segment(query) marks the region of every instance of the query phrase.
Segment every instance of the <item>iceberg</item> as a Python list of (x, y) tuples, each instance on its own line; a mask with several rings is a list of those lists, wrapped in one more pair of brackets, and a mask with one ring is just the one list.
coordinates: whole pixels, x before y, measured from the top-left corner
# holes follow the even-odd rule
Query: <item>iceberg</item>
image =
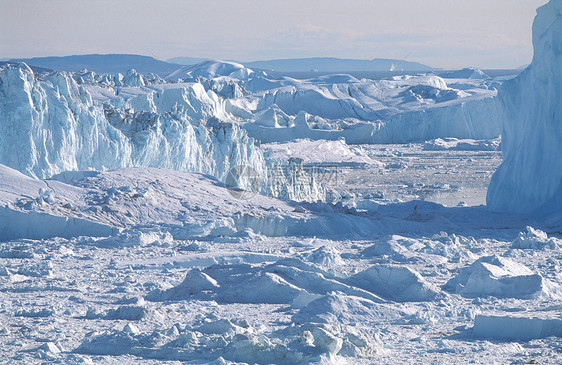
[(244, 88), (253, 93), (240, 97), (226, 100), (226, 111), (241, 120), (241, 124), (251, 136), (265, 143), (287, 141), (300, 138), (336, 140), (342, 138), (351, 144), (404, 143), (440, 138), (456, 138), (489, 139), (497, 137), (501, 130), (501, 109), (496, 97), (496, 90), (488, 80), (473, 80), (461, 90), (449, 87), (443, 78), (434, 75), (404, 76), (386, 80), (355, 79), (337, 76), (304, 80), (286, 79), (274, 81), (266, 90), (255, 89), (256, 78), (243, 82)]
[(502, 144), (503, 162), (492, 178), (487, 195), (487, 204), (492, 211), (517, 213), (526, 215), (543, 216), (561, 210), (562, 204), (562, 119), (562, 0), (551, 0), (548, 4), (538, 9), (533, 28), (534, 57), (530, 66), (514, 79), (504, 82), (498, 94), (506, 116), (503, 123)]
[(276, 169), (277, 161), (267, 159), (255, 140), (226, 113), (224, 99), (198, 82), (165, 84), (152, 84), (159, 79), (143, 76), (132, 69), (124, 75), (97, 75), (86, 71), (76, 74), (61, 72), (37, 75), (24, 63), (0, 68), (0, 163), (36, 178), (45, 179), (66, 171), (85, 170), (99, 171), (129, 167), (152, 167), (209, 174), (224, 182), (230, 171), (240, 166), (256, 175), (260, 186), (251, 186), (247, 176), (235, 175), (233, 187), (257, 190), (263, 193), (295, 200), (316, 200), (324, 198), (323, 189), (312, 181), (291, 183), (294, 173), (307, 173), (297, 164), (288, 169)]

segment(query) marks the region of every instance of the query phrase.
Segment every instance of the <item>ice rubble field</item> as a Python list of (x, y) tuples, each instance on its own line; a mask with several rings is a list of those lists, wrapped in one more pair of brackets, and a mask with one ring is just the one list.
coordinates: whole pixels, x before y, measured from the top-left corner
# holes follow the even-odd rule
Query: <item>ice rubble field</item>
[(562, 89), (559, 84), (562, 0), (554, 0), (540, 9), (533, 29), (535, 54), (532, 65), (514, 80), (492, 79), (477, 70), (360, 80), (348, 75), (333, 75), (304, 80), (270, 76), (234, 63), (211, 61), (177, 70), (165, 78), (130, 71), (125, 75), (102, 75), (91, 72), (35, 74), (24, 64), (0, 68), (0, 363), (123, 364), (202, 363), (367, 363), (507, 363), (562, 363), (562, 242), (559, 101)]

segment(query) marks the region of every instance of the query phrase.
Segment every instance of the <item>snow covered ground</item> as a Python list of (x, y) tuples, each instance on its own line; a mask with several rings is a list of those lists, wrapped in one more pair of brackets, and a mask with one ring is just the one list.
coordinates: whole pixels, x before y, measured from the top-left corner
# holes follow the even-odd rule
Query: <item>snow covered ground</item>
[[(548, 84), (538, 109), (506, 110), (512, 99), (536, 93), (530, 82), (544, 76), (559, 59), (537, 56), (525, 74), (507, 83), (476, 70), (359, 80), (351, 75), (331, 75), (302, 80), (272, 76), (237, 63), (212, 61), (180, 68), (164, 78), (130, 71), (125, 74), (98, 74), (91, 72), (36, 74), (24, 64), (0, 67), (0, 363), (119, 364), (237, 364), (337, 364), (562, 363), (562, 222), (557, 208), (560, 173), (556, 123), (558, 83)], [(550, 52), (542, 42), (557, 44), (562, 0), (554, 0), (540, 11), (535, 27), (536, 52)], [(543, 215), (516, 215), (551, 200)], [(484, 205), (490, 180), (493, 187), (487, 197), (494, 210)], [(505, 115), (522, 115), (512, 126)], [(533, 127), (529, 116), (537, 114), (541, 122)]]

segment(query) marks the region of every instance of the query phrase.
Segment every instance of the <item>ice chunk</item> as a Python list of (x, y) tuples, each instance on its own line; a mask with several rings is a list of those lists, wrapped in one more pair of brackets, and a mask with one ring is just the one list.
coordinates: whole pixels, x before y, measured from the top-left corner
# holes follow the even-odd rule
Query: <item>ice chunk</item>
[(353, 285), (388, 299), (401, 302), (404, 301), (430, 301), (435, 299), (439, 294), (439, 290), (424, 280), (420, 274), (408, 267), (404, 267), (387, 265), (376, 265), (349, 278), (346, 282)]
[(329, 246), (322, 246), (319, 248), (314, 250), (307, 256), (306, 260), (310, 262), (325, 266), (333, 266), (342, 265), (343, 261), (337, 249)]
[(48, 342), (42, 345), (41, 345), (37, 351), (37, 357), (41, 359), (52, 359), (54, 358), (61, 353), (61, 349), (54, 343), (52, 342)]
[(157, 291), (151, 292), (146, 298), (153, 301), (159, 301), (176, 300), (187, 299), (194, 295), (198, 294), (204, 291), (216, 290), (220, 287), (217, 282), (217, 281), (198, 269), (193, 269), (188, 272), (183, 282), (176, 286), (163, 292)]
[(552, 238), (548, 238), (548, 235), (544, 232), (540, 230), (530, 227), (526, 227), (525, 231), (520, 233), (518, 237), (512, 242), (512, 248), (517, 249), (532, 249), (539, 250), (548, 248), (549, 249), (555, 249), (559, 248), (561, 243), (559, 239)]
[(134, 336), (134, 335), (138, 335), (140, 332), (138, 328), (133, 324), (132, 323), (127, 323), (123, 329), (123, 332), (127, 333)]
[(478, 338), (496, 339), (503, 340), (527, 341), (535, 339), (539, 339), (553, 336), (562, 337), (562, 319), (554, 317), (548, 317), (543, 314), (542, 316), (530, 316), (526, 313), (519, 315), (512, 314), (503, 316), (495, 315), (478, 315), (475, 317), (474, 326), (472, 331), (474, 336)]
[(441, 73), (440, 76), (444, 78), (451, 79), (488, 79), (491, 78), (481, 70), (476, 68), (469, 67), (471, 68), (465, 68), (461, 70), (451, 72)]
[(330, 354), (337, 354), (341, 349), (343, 344), (343, 340), (329, 332), (325, 328), (315, 327), (312, 332), (314, 340), (314, 345), (326, 352)]
[(233, 335), (237, 333), (243, 333), (243, 328), (233, 323), (227, 319), (222, 319), (217, 321), (205, 323), (196, 329), (200, 332), (207, 334), (228, 334)]
[(476, 140), (468, 139), (446, 138), (437, 138), (437, 139), (426, 141), (423, 146), (424, 150), (433, 151), (444, 151), (448, 150), (461, 151), (496, 151), (500, 150), (500, 145), (501, 141), (500, 138), (489, 140)]
[(246, 79), (254, 73), (253, 70), (246, 68), (242, 65), (234, 62), (208, 60), (195, 65), (185, 66), (173, 72), (166, 77), (166, 80), (192, 80), (198, 77), (203, 77), (208, 79), (223, 76), (227, 76), (238, 79)]
[(480, 297), (493, 296), (503, 298), (531, 298), (543, 295), (549, 296), (556, 294), (550, 290), (554, 289), (553, 284), (549, 282), (540, 275), (533, 273), (530, 269), (523, 265), (503, 257), (494, 255), (481, 258), (469, 266), (461, 269), (459, 273), (445, 284), (444, 289), (450, 292), (456, 293), (466, 297)]

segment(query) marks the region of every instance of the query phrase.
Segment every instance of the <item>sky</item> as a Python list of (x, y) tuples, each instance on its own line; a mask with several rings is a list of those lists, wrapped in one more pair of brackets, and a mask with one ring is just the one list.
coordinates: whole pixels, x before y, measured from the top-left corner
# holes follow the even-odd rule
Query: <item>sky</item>
[(537, 8), (548, 0), (276, 0), (158, 0), (0, 0), (0, 59), (99, 53), (126, 53), (147, 55), (164, 60), (174, 57), (195, 57), (247, 61), (283, 58), (330, 57), (362, 59), (387, 58), (421, 62), (430, 66), (450, 69), (470, 66), (484, 68), (516, 68), (529, 63), (532, 57), (531, 28)]

